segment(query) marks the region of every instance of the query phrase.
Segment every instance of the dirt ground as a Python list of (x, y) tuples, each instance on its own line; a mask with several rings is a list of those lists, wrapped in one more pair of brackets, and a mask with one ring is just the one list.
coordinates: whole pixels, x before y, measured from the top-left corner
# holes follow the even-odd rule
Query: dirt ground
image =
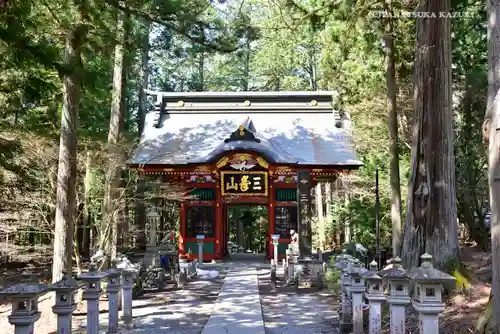
[(441, 319), (441, 327), (447, 333), (475, 333), (475, 329), (477, 322), (485, 308), (488, 302), (491, 289), (491, 280), (492, 276), (491, 265), (491, 253), (487, 253), (474, 246), (469, 247), (463, 247), (461, 250), (461, 261), (473, 275), (473, 279), (469, 291), (457, 294), (447, 302), (446, 309)]

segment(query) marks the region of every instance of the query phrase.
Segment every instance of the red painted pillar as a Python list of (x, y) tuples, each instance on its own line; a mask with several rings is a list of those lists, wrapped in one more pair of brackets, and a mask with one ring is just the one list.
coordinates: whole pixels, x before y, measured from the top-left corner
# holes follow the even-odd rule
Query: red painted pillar
[(267, 258), (270, 259), (273, 257), (274, 246), (272, 244), (272, 240), (271, 236), (275, 230), (275, 201), (274, 190), (272, 182), (272, 177), (269, 177), (268, 198), (268, 233), (266, 242), (267, 244)]
[(215, 258), (219, 259), (222, 258), (222, 242), (223, 244), (222, 235), (223, 235), (222, 230), (222, 217), (223, 213), (221, 199), (222, 199), (220, 185), (218, 181), (216, 184), (216, 205), (215, 228)]
[(187, 211), (188, 207), (186, 201), (182, 200), (180, 206), (180, 235), (178, 243), (179, 251), (180, 254), (185, 254), (185, 248), (184, 241), (186, 237), (187, 214)]

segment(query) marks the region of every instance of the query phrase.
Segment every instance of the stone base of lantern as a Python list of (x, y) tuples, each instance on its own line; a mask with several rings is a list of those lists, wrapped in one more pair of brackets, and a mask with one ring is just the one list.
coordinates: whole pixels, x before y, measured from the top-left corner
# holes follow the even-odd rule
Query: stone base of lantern
[(148, 245), (144, 254), (144, 265), (147, 267), (155, 267), (159, 266), (159, 251), (158, 247), (149, 246)]
[(294, 275), (297, 281), (297, 285), (299, 289), (304, 289), (311, 288), (322, 289), (324, 286), (325, 274), (324, 272), (323, 261), (315, 259), (309, 258), (299, 258), (294, 266)]

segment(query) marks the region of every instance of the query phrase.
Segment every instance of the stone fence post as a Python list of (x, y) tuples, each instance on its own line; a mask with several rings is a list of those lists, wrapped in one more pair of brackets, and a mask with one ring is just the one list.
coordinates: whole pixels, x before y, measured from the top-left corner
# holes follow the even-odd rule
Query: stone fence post
[(274, 262), (277, 267), (278, 264), (278, 250), (280, 234), (272, 234), (273, 255)]
[(199, 265), (203, 265), (203, 247), (204, 243), (205, 235), (201, 234), (196, 236), (198, 247), (198, 257)]

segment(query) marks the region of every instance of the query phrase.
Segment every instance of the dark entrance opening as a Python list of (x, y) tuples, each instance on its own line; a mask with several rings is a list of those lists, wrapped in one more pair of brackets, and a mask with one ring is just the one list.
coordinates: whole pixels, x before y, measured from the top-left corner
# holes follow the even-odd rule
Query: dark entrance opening
[(268, 209), (267, 205), (244, 204), (232, 204), (226, 206), (225, 241), (225, 255), (235, 257), (236, 254), (252, 254), (265, 256), (268, 246), (266, 242), (268, 231)]

